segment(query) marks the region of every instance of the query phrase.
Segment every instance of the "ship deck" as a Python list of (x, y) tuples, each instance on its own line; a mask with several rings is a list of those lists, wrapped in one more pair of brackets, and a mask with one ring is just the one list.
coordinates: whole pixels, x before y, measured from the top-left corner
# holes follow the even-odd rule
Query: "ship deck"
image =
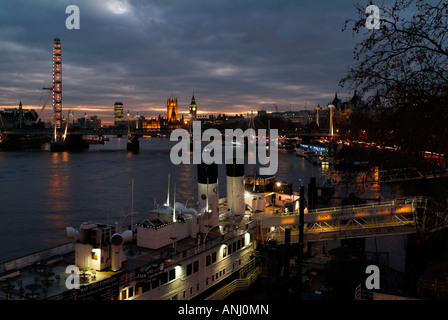
[[(71, 274), (66, 272), (68, 267), (75, 265), (75, 255), (73, 241), (71, 247), (69, 243), (59, 246), (54, 248), (0, 264), (0, 300), (32, 300), (55, 299), (72, 299), (75, 290), (68, 290), (66, 283)], [(85, 287), (102, 281), (124, 272), (134, 270), (140, 267), (163, 262), (167, 264), (174, 264), (179, 261), (214, 246), (226, 236), (235, 236), (234, 232), (223, 233), (216, 227), (208, 232), (205, 243), (198, 244), (198, 240), (190, 237), (179, 240), (172, 245), (168, 245), (156, 250), (138, 247), (135, 238), (131, 242), (124, 245), (124, 250), (127, 260), (123, 262), (123, 268), (117, 272), (107, 271), (97, 271), (86, 269), (79, 269), (79, 285), (81, 290)], [(246, 211), (245, 215), (237, 218), (231, 217), (219, 222), (222, 228), (231, 224), (237, 225), (241, 232), (247, 230), (243, 226), (251, 223), (255, 226), (256, 221), (251, 219), (251, 211)], [(202, 242), (204, 235), (200, 233)]]

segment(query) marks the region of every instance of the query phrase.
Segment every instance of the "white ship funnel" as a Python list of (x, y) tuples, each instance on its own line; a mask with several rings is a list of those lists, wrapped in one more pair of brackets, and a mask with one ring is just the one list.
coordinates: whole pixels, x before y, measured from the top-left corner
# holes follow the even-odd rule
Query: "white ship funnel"
[(219, 224), (219, 204), (218, 181), (218, 169), (217, 164), (213, 163), (211, 164), (200, 164), (197, 166), (198, 174), (198, 195), (199, 209), (206, 208), (211, 212), (208, 216), (208, 222), (209, 228)]
[(235, 158), (231, 164), (226, 164), (227, 195), (227, 203), (228, 209), (230, 209), (233, 215), (244, 215), (245, 211), (244, 194), (245, 194), (244, 179), (244, 163), (238, 165), (238, 162)]
[(116, 271), (120, 270), (122, 266), (122, 262), (125, 260), (125, 256), (123, 252), (123, 244), (132, 241), (132, 232), (131, 230), (127, 230), (121, 234), (117, 233), (113, 234), (111, 238), (111, 244), (112, 242), (111, 251), (111, 269), (112, 271)]

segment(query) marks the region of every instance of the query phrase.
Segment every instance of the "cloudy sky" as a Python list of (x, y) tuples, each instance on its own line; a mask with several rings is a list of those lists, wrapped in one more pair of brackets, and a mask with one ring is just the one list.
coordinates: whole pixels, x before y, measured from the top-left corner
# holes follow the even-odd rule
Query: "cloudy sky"
[[(357, 18), (353, 2), (368, 3), (362, 0), (144, 0), (0, 0), (0, 108), (17, 106), (20, 99), (26, 108), (40, 109), (48, 94), (41, 87), (51, 85), (53, 38), (60, 37), (62, 46), (63, 78), (63, 116), (70, 108), (77, 117), (96, 114), (106, 122), (112, 119), (114, 102), (121, 101), (131, 113), (147, 116), (166, 115), (166, 98), (173, 96), (179, 99), (179, 113), (187, 113), (193, 92), (201, 113), (243, 113), (264, 108), (269, 112), (275, 110), (274, 103), (282, 110), (295, 110), (310, 109), (318, 104), (327, 105), (337, 92), (342, 99), (348, 99), (353, 93), (339, 89), (338, 83), (353, 62), (353, 51), (356, 41), (350, 31), (341, 32), (345, 18)], [(80, 30), (68, 30), (64, 24), (69, 16), (64, 10), (71, 4), (78, 6), (80, 11)], [(49, 118), (51, 109), (45, 112), (45, 118)]]

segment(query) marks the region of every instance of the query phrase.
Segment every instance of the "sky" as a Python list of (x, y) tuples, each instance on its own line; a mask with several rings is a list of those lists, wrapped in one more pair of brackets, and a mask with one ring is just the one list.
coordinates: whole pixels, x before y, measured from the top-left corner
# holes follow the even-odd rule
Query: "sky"
[[(264, 109), (269, 112), (275, 111), (274, 103), (280, 111), (312, 109), (318, 104), (326, 106), (338, 91), (338, 97), (347, 100), (354, 94), (339, 86), (339, 82), (353, 63), (353, 50), (359, 39), (354, 38), (351, 31), (341, 32), (346, 18), (357, 18), (354, 2), (362, 4), (368, 1), (336, 0), (140, 0), (0, 0), (0, 108), (17, 107), (20, 100), (24, 107), (40, 111), (49, 92), (41, 89), (52, 84), (52, 47), (54, 38), (60, 38), (62, 51), (62, 93), (63, 117), (70, 109), (76, 118), (97, 115), (106, 123), (113, 119), (113, 104), (120, 100), (132, 116), (138, 114), (147, 117), (166, 115), (166, 100), (171, 97), (178, 98), (179, 115), (187, 115), (191, 98), (194, 93), (199, 114), (237, 114)], [(79, 7), (80, 29), (66, 29), (66, 20), (71, 15), (65, 11), (70, 4)], [(47, 121), (51, 115), (51, 99), (42, 117)]]

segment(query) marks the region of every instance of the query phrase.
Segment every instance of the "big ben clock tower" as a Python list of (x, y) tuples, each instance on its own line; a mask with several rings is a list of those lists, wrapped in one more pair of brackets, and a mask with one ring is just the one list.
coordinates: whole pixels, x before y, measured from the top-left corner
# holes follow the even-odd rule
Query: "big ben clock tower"
[(195, 101), (194, 94), (193, 95), (191, 100), (190, 109), (190, 113), (192, 116), (192, 121), (198, 120), (197, 119), (197, 106)]

